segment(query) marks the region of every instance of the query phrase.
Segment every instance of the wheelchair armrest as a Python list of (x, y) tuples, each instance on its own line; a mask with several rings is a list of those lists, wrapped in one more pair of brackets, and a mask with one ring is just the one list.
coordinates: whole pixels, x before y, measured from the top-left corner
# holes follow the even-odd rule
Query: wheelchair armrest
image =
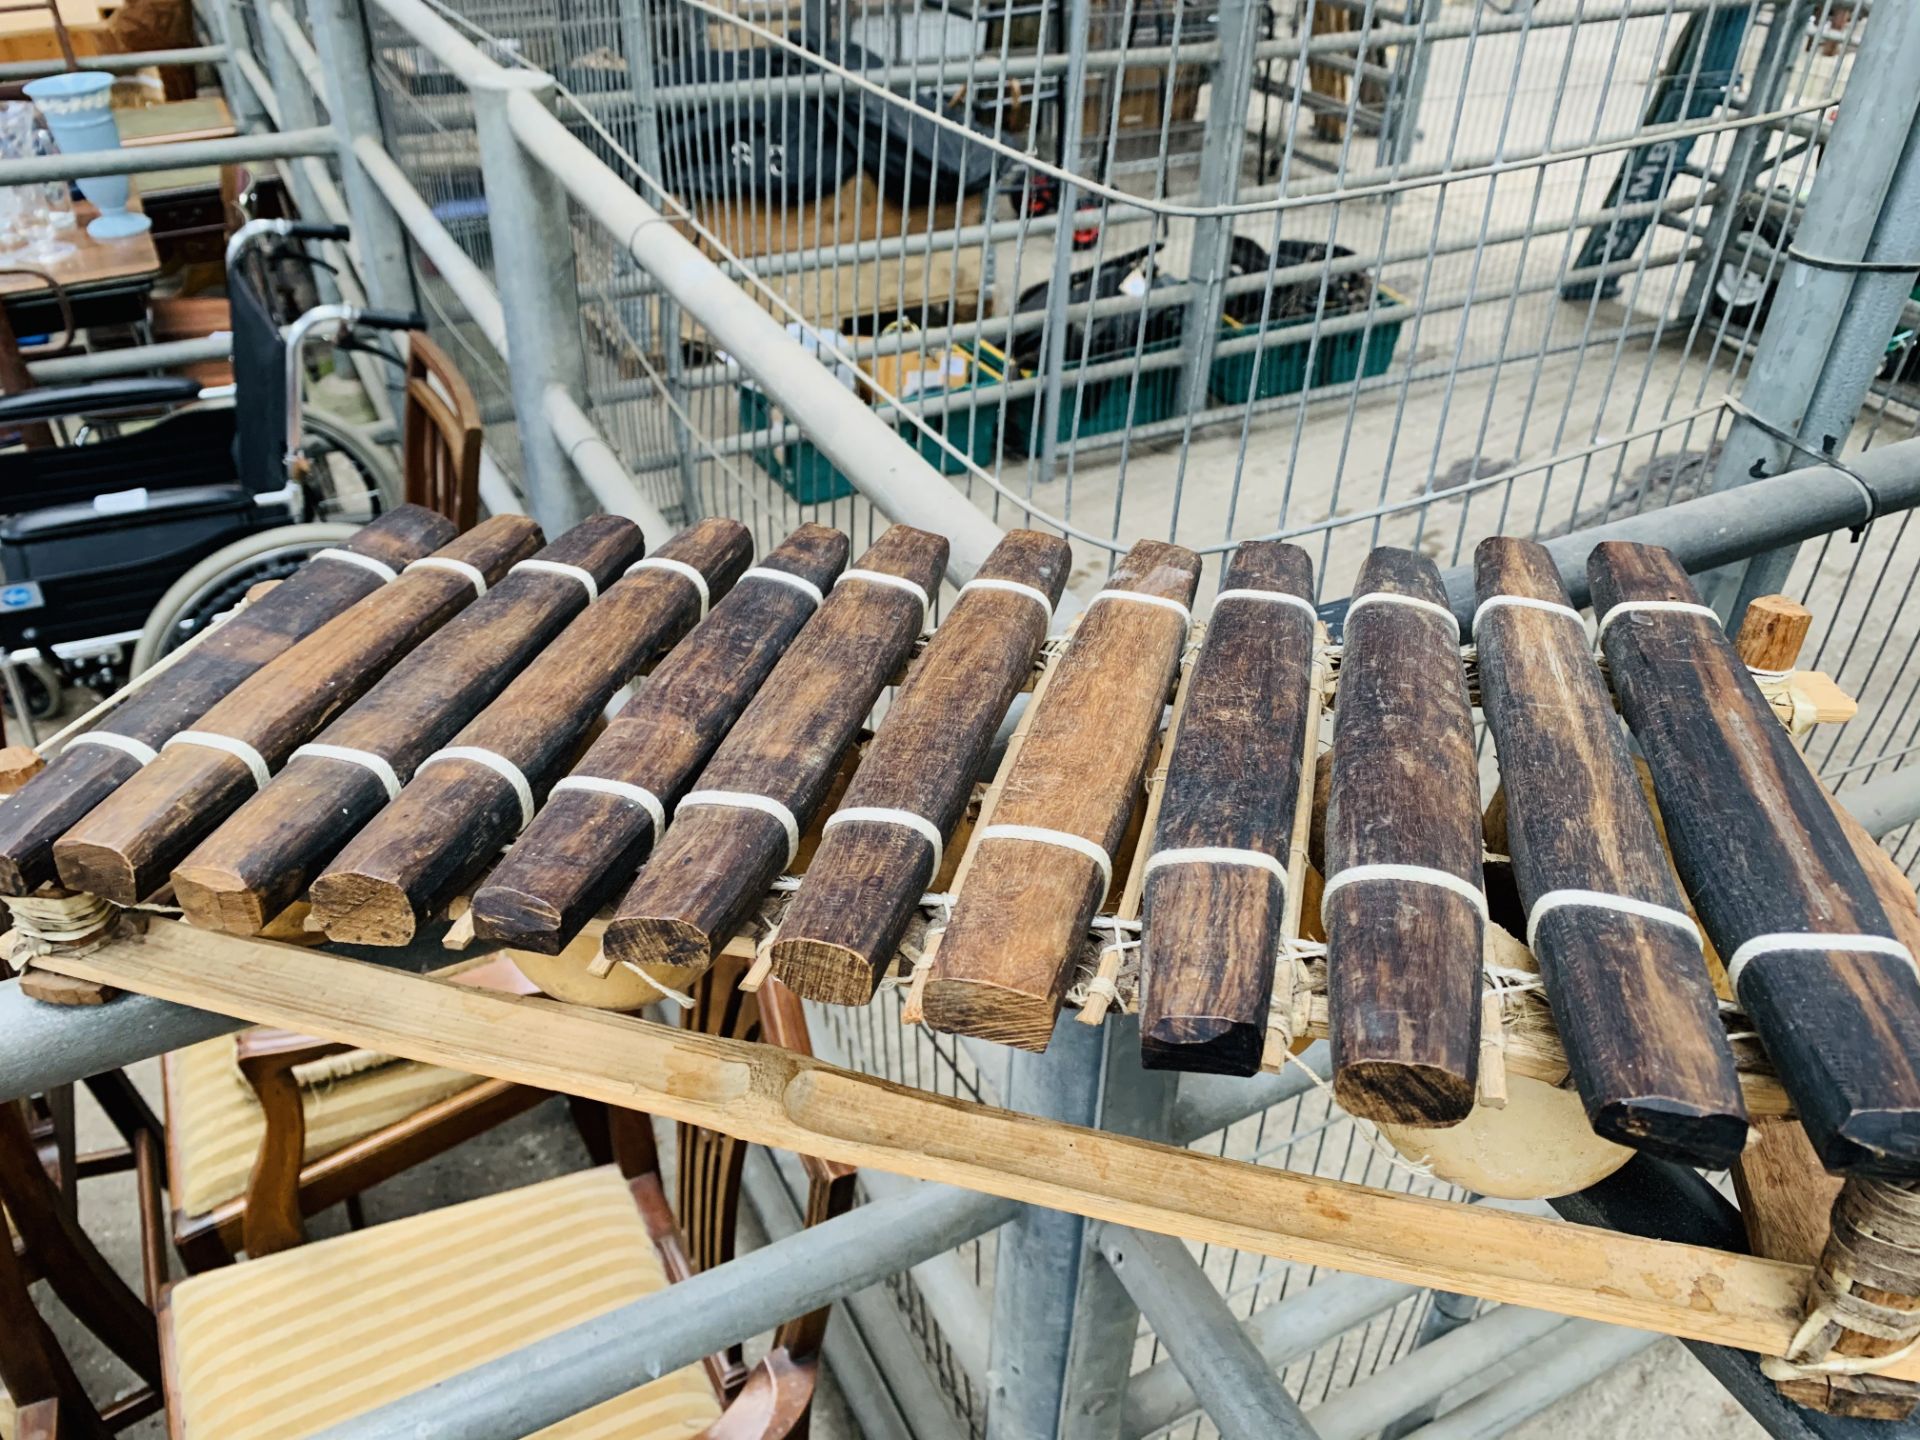
[(201, 389), (199, 382), (183, 376), (113, 378), (84, 384), (37, 387), (14, 395), (0, 396), (0, 424), (13, 424), (181, 404), (197, 399)]

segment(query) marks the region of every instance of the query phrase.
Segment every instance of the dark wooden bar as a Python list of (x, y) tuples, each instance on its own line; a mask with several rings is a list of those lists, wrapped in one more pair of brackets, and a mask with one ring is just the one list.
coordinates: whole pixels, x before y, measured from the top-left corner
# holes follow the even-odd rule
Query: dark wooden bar
[[(826, 829), (770, 952), (774, 975), (804, 998), (860, 1006), (869, 1002), (923, 893), (933, 885), (946, 844), (962, 816), (999, 724), (1031, 671), (1071, 565), (1071, 547), (1057, 537), (1016, 529), (995, 548), (948, 614), (902, 687)], [(895, 810), (920, 818), (917, 826), (888, 814)]]
[[(792, 860), (798, 840), (825, 799), (836, 770), (882, 688), (908, 657), (929, 616), (922, 600), (939, 586), (949, 550), (945, 538), (898, 524), (889, 529), (840, 580), (818, 613), (793, 643), (680, 804), (665, 836), (620, 902), (604, 936), (605, 953), (617, 961), (703, 968), (743, 923), (771, 883)], [(905, 585), (867, 577), (895, 577)]]
[(559, 954), (593, 916), (626, 889), (657, 838), (649, 805), (628, 786), (646, 793), (666, 816), (818, 607), (808, 588), (824, 595), (844, 566), (851, 548), (844, 533), (806, 523), (769, 553), (660, 664), (567, 777), (556, 786), (536, 819), (473, 896), (476, 935), (544, 954)]
[[(975, 832), (964, 884), (922, 995), (925, 1019), (937, 1029), (972, 1035), (1034, 1051), (1045, 1050), (1088, 925), (1111, 883), (1111, 862), (1126, 831), (1178, 667), (1200, 569), (1200, 557), (1182, 547), (1146, 540), (1133, 546), (1087, 611), (1039, 696), (1025, 740), (1010, 764), (990, 823)], [(1044, 832), (1040, 838), (1014, 833), (1003, 826)]]
[[(1417, 1127), (1451, 1125), (1465, 1118), (1475, 1102), (1485, 913), (1478, 771), (1458, 632), (1436, 566), (1412, 552), (1381, 547), (1365, 560), (1344, 630), (1325, 841), (1328, 876), (1321, 911), (1328, 939), (1330, 1024), (1336, 1096), (1350, 1114)], [(1367, 873), (1370, 866), (1411, 867), (1412, 874)]]
[[(383, 946), (405, 944), (496, 859), (502, 846), (528, 825), (539, 799), (565, 768), (614, 695), (692, 628), (700, 615), (701, 599), (690, 579), (666, 567), (636, 569), (595, 601), (443, 750), (467, 753), (423, 761), (400, 796), (352, 839), (311, 885), (312, 919), (335, 941)], [(724, 596), (752, 557), (750, 534), (735, 521), (710, 517), (674, 536), (656, 554), (697, 568), (713, 596)], [(602, 516), (598, 523), (629, 523)]]
[(1477, 641), (1482, 705), (1494, 738), (1506, 791), (1507, 841), (1521, 898), (1532, 920), (1528, 943), (1540, 965), (1558, 1031), (1593, 1129), (1605, 1138), (1693, 1166), (1722, 1169), (1737, 1159), (1748, 1135), (1748, 1119), (1695, 926), (1666, 856), (1609, 694), (1577, 615), (1545, 547), (1519, 539), (1489, 538), (1476, 550)]
[[(475, 588), (467, 578), (448, 569), (414, 566), (267, 663), (183, 730), (164, 741), (157, 757), (57, 841), (53, 851), (62, 885), (128, 906), (146, 898), (165, 885), (171, 867), (251, 795), (264, 787), (293, 749), (366, 691), (392, 665), (475, 600)], [(478, 568), (494, 578), (537, 544), (538, 529), (523, 516), (495, 517), (454, 540), (436, 555)]]
[(1170, 756), (1143, 891), (1140, 1023), (1142, 1061), (1147, 1067), (1251, 1076), (1260, 1068), (1286, 901), (1286, 879), (1311, 702), (1315, 638), (1312, 563), (1305, 551), (1291, 544), (1257, 541), (1239, 545), (1227, 566), (1202, 645), (1187, 682), (1185, 706)]
[[(384, 579), (375, 569), (322, 553), (215, 630), (83, 736), (77, 737), (45, 768), (0, 804), (0, 893), (22, 896), (57, 880), (53, 843), (142, 768), (143, 759), (273, 658), (382, 586)], [(419, 506), (398, 507), (333, 548), (364, 557), (393, 573), (454, 538), (450, 521)]]
[[(173, 871), (175, 898), (195, 924), (239, 934), (255, 934), (304, 893), (311, 878), (408, 782), (418, 764), (494, 700), (514, 677), (588, 605), (585, 587), (565, 572), (531, 568), (488, 579), (488, 593), (412, 652), (350, 709), (299, 750), (266, 789), (251, 798)], [(585, 569), (602, 589), (614, 584), (636, 556), (640, 537), (631, 525), (595, 516), (538, 552), (537, 560)]]
[(1833, 1172), (1908, 1179), (1920, 1174), (1920, 982), (1823, 789), (1783, 730), (1710, 611), (1647, 607), (1700, 607), (1698, 594), (1671, 554), (1658, 548), (1609, 542), (1595, 547), (1587, 569), (1615, 692), (1650, 769), (1675, 864), (1708, 935), (1722, 959), (1824, 1166)]

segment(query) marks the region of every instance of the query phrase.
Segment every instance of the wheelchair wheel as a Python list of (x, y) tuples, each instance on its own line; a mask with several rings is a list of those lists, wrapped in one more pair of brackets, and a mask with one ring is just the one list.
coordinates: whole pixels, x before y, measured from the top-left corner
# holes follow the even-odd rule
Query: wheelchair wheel
[(288, 576), (315, 553), (351, 537), (359, 527), (351, 524), (326, 522), (286, 526), (246, 535), (199, 561), (164, 593), (148, 617), (132, 654), (129, 675), (138, 675), (209, 625), (216, 617), (237, 605), (253, 585)]
[(308, 484), (309, 494), (325, 517), (341, 515), (369, 520), (402, 503), (400, 475), (388, 449), (373, 441), (367, 428), (316, 409), (308, 408), (302, 411), (303, 445), (314, 469)]

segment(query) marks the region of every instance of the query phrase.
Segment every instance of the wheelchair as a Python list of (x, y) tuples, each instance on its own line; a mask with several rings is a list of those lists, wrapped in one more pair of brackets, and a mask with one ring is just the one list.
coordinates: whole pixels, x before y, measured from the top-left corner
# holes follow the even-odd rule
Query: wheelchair
[(400, 363), (372, 334), (422, 328), (422, 317), (324, 303), (299, 310), (297, 272), (321, 266), (302, 248), (307, 241), (347, 239), (346, 226), (256, 218), (234, 232), (226, 251), (233, 385), (208, 388), (178, 376), (135, 377), (35, 388), (0, 398), (0, 440), (28, 425), (58, 426), (69, 443), (0, 450), (0, 665), (10, 708), (17, 717), (52, 713), (64, 685), (110, 692), (197, 633), (263, 581), (278, 579), (398, 501), (399, 479), (389, 452), (361, 428), (302, 406), (306, 344), (318, 339)]

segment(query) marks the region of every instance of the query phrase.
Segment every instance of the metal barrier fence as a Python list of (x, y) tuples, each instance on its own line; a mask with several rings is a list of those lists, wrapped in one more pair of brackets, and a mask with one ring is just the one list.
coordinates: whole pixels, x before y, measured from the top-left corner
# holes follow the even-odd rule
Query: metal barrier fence
[[(1782, 446), (1764, 475), (1806, 466), (1827, 450), (1798, 419), (1877, 386), (1864, 425), (1833, 431), (1840, 463), (1913, 435), (1917, 411), (1887, 342), (1901, 299), (1843, 307), (1880, 352), (1849, 354), (1852, 331), (1799, 342), (1808, 259), (1864, 257), (1920, 168), (1886, 156), (1863, 232), (1801, 245), (1840, 125), (1830, 115), (1861, 65), (1914, 74), (1920, 25), (1901, 8), (1813, 0), (1543, 0), (1511, 7), (1335, 0), (1197, 7), (1170, 0), (872, 0), (570, 0), (502, 6), (467, 0), (211, 0), (205, 16), (238, 114), (274, 125), (302, 209), (353, 219), (359, 231), (341, 282), (385, 306), (417, 295), (488, 409), (496, 507), (520, 494), (550, 528), (599, 506), (660, 526), (712, 512), (742, 517), (765, 543), (804, 518), (836, 524), (863, 540), (894, 519), (948, 532), (963, 576), (1005, 524), (1033, 523), (1074, 537), (1083, 596), (1132, 537), (1162, 535), (1218, 555), (1245, 537), (1284, 532), (1314, 551), (1324, 595), (1339, 597), (1372, 544), (1406, 543), (1456, 567), (1485, 532), (1556, 536), (1667, 507), (1747, 478), (1754, 443)], [(1812, 756), (1845, 794), (1920, 752), (1919, 530), (1890, 498), (1861, 542), (1835, 532), (1773, 566), (1822, 618), (1808, 658), (1864, 697), (1861, 718), (1818, 738)], [(913, 1410), (918, 1433), (988, 1432), (985, 1315), (994, 1241), (983, 1238), (891, 1281), (934, 1401)], [(1308, 1408), (1407, 1380), (1395, 1362), (1450, 1318), (1426, 1296), (1369, 1292), (1315, 1303), (1342, 1324), (1290, 1358), (1288, 1390)], [(1418, 1184), (1301, 1081), (1201, 1133), (1233, 1155), (1403, 1188)], [(1023, 1082), (881, 1012), (820, 1016), (829, 1054), (907, 1082), (1014, 1098)], [(1218, 1254), (1199, 1257), (1238, 1316), (1270, 1315), (1322, 1277)], [(1168, 1389), (1166, 1364), (1143, 1332), (1126, 1392), (1142, 1432), (1211, 1433)], [(1584, 1331), (1528, 1333), (1512, 1318), (1501, 1349), (1572, 1383), (1613, 1351)], [(1851, 93), (1898, 106), (1898, 86), (1860, 82)], [(1920, 864), (1920, 835), (1894, 837), (1903, 863)], [(859, 1324), (871, 1360), (886, 1337)]]

